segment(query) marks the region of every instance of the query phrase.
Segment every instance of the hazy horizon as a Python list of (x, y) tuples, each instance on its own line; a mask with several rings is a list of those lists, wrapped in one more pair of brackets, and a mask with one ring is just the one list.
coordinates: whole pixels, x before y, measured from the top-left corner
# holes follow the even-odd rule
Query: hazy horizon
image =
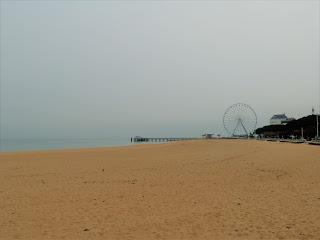
[(310, 114), (312, 107), (319, 110), (319, 28), (319, 1), (168, 1), (0, 1), (0, 53), (1, 61), (0, 118), (1, 138), (124, 138), (137, 135), (146, 136), (199, 136), (205, 132), (225, 134), (222, 123), (223, 112), (233, 103), (244, 102), (256, 110), (259, 126), (267, 125), (272, 114), (286, 113), (288, 117), (298, 118)]

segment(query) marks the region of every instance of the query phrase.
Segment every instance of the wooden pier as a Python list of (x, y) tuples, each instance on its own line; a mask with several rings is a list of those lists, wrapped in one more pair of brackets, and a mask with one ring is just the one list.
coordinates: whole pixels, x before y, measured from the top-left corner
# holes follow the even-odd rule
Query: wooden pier
[(198, 140), (202, 138), (177, 138), (173, 137), (167, 138), (169, 137), (155, 138), (138, 137), (133, 137), (132, 139), (131, 137), (131, 142), (164, 142), (179, 141), (194, 140)]

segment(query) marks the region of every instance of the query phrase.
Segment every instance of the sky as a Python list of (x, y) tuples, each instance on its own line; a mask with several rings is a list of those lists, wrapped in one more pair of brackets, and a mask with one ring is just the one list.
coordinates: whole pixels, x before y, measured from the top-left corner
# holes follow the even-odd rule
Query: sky
[(119, 1), (18, 1), (0, 0), (0, 98), (1, 138), (91, 138), (143, 136), (200, 136), (204, 131), (225, 134), (222, 122), (223, 113), (230, 105), (240, 102), (248, 104), (256, 111), (259, 126), (267, 125), (272, 114), (285, 113), (290, 117), (298, 118), (310, 114), (312, 107), (319, 108), (319, 28), (319, 1), (314, 0), (294, 1)]

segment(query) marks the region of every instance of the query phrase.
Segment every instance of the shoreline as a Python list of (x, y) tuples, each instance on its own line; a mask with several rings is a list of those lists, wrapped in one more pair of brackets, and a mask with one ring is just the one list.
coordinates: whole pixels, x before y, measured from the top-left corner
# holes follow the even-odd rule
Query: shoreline
[(117, 149), (123, 149), (132, 147), (137, 146), (154, 145), (171, 144), (175, 142), (153, 142), (151, 143), (132, 143), (125, 145), (104, 146), (90, 147), (92, 146), (87, 147), (83, 147), (69, 148), (70, 147), (62, 148), (40, 149), (34, 150), (26, 150), (6, 151), (0, 151), (0, 157), (1, 155), (2, 154), (20, 154), (39, 153), (44, 153), (49, 152), (47, 153), (54, 152), (73, 152), (91, 150), (98, 150)]
[[(144, 142), (140, 143), (134, 142), (122, 145), (97, 146), (77, 147), (73, 148), (71, 147), (61, 148), (39, 149), (22, 150), (6, 151), (0, 151), (0, 156), (3, 154), (25, 154), (53, 152), (72, 152), (90, 150), (96, 150), (111, 149), (115, 148), (116, 149), (127, 148), (137, 146), (141, 146), (169, 144), (174, 144), (180, 142), (199, 142), (222, 141), (246, 141), (267, 142), (277, 144), (295, 144), (294, 142), (286, 141), (273, 141), (267, 140), (247, 139), (225, 138), (222, 138), (218, 139), (207, 139), (189, 140), (179, 141), (157, 142)], [(301, 143), (301, 145), (313, 145), (308, 142), (303, 142), (305, 143)], [(315, 145), (312, 146), (316, 146), (316, 143)]]

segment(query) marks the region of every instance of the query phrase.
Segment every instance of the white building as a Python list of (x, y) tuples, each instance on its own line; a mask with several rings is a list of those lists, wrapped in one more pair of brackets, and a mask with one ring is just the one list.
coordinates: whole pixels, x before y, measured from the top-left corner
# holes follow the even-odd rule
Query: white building
[(279, 114), (272, 116), (272, 118), (270, 120), (270, 125), (284, 125), (291, 121), (295, 120), (295, 118), (289, 118), (284, 114)]
[(211, 133), (206, 133), (202, 135), (202, 138), (205, 139), (213, 139), (215, 134)]
[(276, 114), (275, 116), (274, 114), (270, 120), (270, 125), (280, 125), (286, 122), (287, 122), (288, 119), (286, 115), (284, 114)]

